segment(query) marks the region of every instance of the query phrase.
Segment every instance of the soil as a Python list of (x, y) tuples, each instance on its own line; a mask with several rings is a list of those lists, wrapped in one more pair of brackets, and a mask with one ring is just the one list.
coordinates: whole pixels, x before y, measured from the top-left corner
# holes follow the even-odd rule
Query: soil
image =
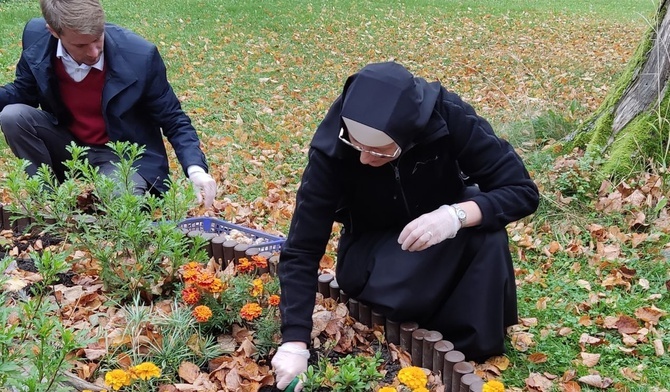
[[(7, 249), (17, 248), (19, 252), (23, 252), (33, 245), (39, 240), (44, 248), (53, 245), (55, 245), (63, 241), (62, 239), (48, 234), (40, 234), (42, 235), (21, 236), (15, 237), (12, 244)], [(24, 256), (15, 258), (18, 269), (36, 274), (38, 271), (34, 261), (31, 257)], [(58, 280), (53, 284), (62, 284), (69, 288), (75, 285), (72, 280), (75, 276), (75, 273), (71, 271), (57, 274)], [(5, 257), (6, 253), (6, 249), (0, 251), (0, 258)]]
[[(399, 363), (391, 358), (390, 352), (386, 344), (381, 344), (376, 340), (370, 343), (370, 347), (372, 347), (375, 352), (380, 352), (383, 360), (382, 369), (386, 372), (384, 377), (380, 382), (384, 384), (390, 384), (392, 383), (401, 367)], [(322, 355), (317, 350), (311, 349), (311, 355), (308, 364), (317, 367), (319, 359)], [(334, 364), (341, 358), (347, 356), (342, 354), (333, 352), (327, 357), (331, 363)], [(259, 392), (279, 392), (282, 391), (274, 386), (264, 386), (259, 389)], [(333, 390), (327, 387), (319, 388), (318, 392), (329, 392)], [(358, 354), (355, 350), (351, 355), (356, 355)]]

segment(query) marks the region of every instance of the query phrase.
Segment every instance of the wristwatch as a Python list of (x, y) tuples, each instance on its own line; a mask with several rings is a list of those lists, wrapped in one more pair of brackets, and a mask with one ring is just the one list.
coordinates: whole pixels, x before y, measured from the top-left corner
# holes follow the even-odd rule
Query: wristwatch
[(461, 226), (464, 224), (467, 218), (467, 214), (466, 211), (459, 207), (459, 206), (455, 204), (451, 206), (454, 208), (456, 215), (456, 216), (459, 220), (461, 224)]

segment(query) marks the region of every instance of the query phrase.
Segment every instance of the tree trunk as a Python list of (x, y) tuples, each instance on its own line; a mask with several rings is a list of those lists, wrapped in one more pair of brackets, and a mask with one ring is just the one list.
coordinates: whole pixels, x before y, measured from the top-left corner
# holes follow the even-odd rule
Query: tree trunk
[(670, 76), (670, 15), (667, 11), (670, 0), (662, 0), (658, 8), (655, 21), (640, 43), (631, 62), (601, 106), (587, 123), (585, 127), (573, 136), (576, 146), (586, 147), (586, 151), (594, 156), (606, 157), (603, 166), (605, 173), (612, 175), (627, 175), (633, 170), (646, 166), (653, 162), (664, 165), (670, 161), (670, 114), (668, 80)]

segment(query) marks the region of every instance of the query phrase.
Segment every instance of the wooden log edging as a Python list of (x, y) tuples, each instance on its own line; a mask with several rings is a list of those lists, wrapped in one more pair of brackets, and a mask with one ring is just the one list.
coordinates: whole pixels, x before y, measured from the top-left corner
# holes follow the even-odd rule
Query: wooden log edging
[(352, 318), (370, 328), (383, 328), (386, 341), (400, 347), (411, 355), (412, 365), (427, 369), (440, 376), (444, 387), (444, 392), (480, 392), (483, 385), (483, 379), (474, 373), (474, 366), (469, 362), (465, 361), (465, 355), (461, 352), (454, 349), (454, 344), (444, 338), (440, 332), (421, 328), (417, 322), (397, 322), (387, 318), (381, 313), (367, 304), (354, 298), (350, 298), (345, 292), (340, 289), (335, 276), (326, 272), (318, 276), (318, 292), (325, 298), (330, 298), (339, 303), (345, 304)]

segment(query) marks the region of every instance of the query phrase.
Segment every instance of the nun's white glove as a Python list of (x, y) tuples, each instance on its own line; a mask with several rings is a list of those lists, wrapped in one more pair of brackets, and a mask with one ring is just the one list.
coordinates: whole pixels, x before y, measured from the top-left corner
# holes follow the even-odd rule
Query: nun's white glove
[[(279, 347), (271, 362), (276, 376), (277, 389), (283, 390), (300, 374), (305, 372), (307, 369), (308, 360), (310, 356), (309, 350), (305, 349), (305, 343), (299, 342), (286, 342)], [(295, 392), (299, 392), (304, 387), (300, 381), (295, 388)]]
[(403, 250), (414, 251), (420, 251), (447, 239), (454, 238), (461, 227), (461, 223), (456, 214), (456, 210), (451, 205), (444, 205), (429, 213), (423, 214), (406, 225), (400, 234), (398, 242)]

